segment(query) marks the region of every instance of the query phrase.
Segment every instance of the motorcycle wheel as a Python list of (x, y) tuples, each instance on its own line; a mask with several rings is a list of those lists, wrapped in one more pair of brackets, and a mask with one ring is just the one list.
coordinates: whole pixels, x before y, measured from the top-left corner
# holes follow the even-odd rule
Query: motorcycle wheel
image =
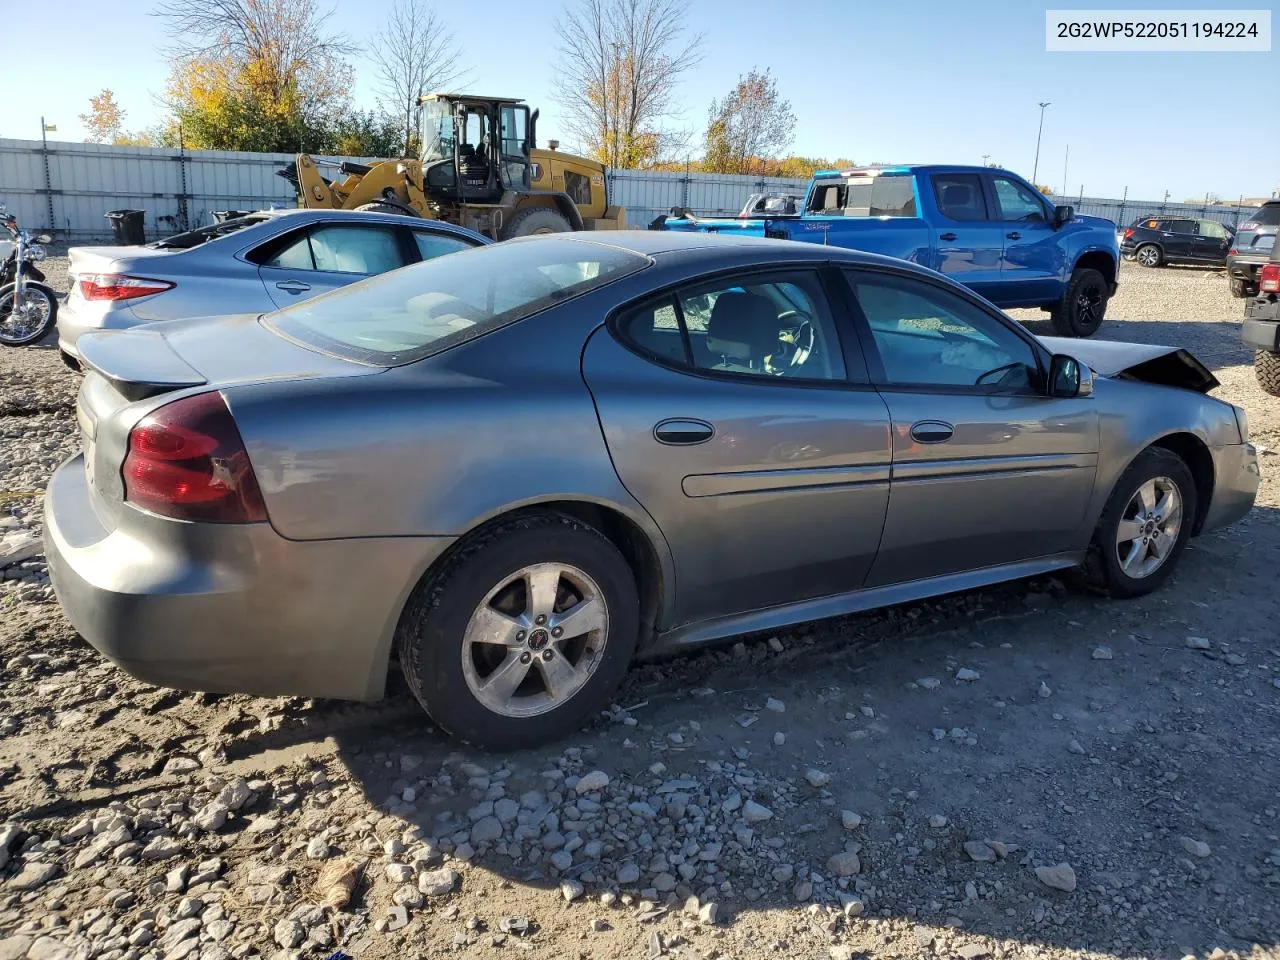
[(51, 329), (56, 320), (58, 305), (57, 297), (46, 287), (32, 283), (24, 283), (20, 303), (16, 295), (16, 284), (11, 283), (0, 287), (0, 344), (7, 346), (21, 346), (38, 341)]

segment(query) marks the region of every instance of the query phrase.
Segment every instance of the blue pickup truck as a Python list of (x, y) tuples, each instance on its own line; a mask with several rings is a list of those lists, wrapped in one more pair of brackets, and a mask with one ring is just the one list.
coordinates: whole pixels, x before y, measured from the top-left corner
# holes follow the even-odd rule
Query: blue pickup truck
[(821, 171), (812, 178), (800, 215), (739, 219), (702, 219), (689, 214), (658, 218), (651, 226), (657, 229), (759, 235), (847, 247), (901, 258), (928, 266), (961, 282), (1002, 308), (1040, 307), (1050, 313), (1055, 331), (1064, 336), (1090, 337), (1101, 325), (1109, 298), (1116, 292), (1119, 255), (1115, 223), (1101, 218), (1077, 216), (1070, 206), (1053, 206), (1039, 190), (1017, 175), (999, 168), (931, 165)]

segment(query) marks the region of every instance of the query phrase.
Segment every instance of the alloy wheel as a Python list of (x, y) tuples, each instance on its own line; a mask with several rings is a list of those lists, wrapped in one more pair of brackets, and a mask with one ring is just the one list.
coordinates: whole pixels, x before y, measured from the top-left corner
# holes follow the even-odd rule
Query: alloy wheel
[(609, 612), (601, 589), (589, 575), (571, 564), (542, 563), (523, 567), (491, 589), (473, 613), (464, 632), (461, 653), (464, 678), (472, 694), (489, 711), (507, 717), (533, 717), (561, 707), (587, 684), (600, 662), (609, 634)]
[(1154, 246), (1146, 246), (1139, 250), (1136, 256), (1139, 263), (1144, 266), (1151, 267), (1157, 266), (1159, 262), (1159, 252)]
[(1117, 528), (1115, 542), (1116, 556), (1122, 571), (1131, 578), (1142, 579), (1156, 572), (1166, 561), (1178, 540), (1183, 520), (1183, 500), (1177, 484), (1169, 478), (1161, 476), (1146, 481), (1133, 494), (1121, 515)]

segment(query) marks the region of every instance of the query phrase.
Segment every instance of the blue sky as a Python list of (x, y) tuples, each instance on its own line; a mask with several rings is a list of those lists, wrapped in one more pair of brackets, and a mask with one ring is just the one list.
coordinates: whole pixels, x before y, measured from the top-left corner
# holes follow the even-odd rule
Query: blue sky
[[(798, 119), (794, 153), (851, 157), (858, 161), (982, 163), (982, 156), (1031, 177), (1040, 100), (1052, 102), (1046, 113), (1038, 180), (1061, 190), (1068, 144), (1067, 192), (1094, 195), (1159, 199), (1167, 189), (1171, 198), (1265, 196), (1280, 186), (1280, 129), (1274, 121), (1280, 53), (1048, 53), (1044, 51), (1045, 6), (1066, 7), (1064, 0), (1042, 5), (1018, 0), (811, 0), (803, 4), (755, 0), (690, 0), (689, 29), (705, 36), (704, 60), (677, 90), (685, 127), (702, 131), (709, 101), (727, 91), (750, 67), (771, 68)], [(3, 18), (5, 35), (33, 41), (47, 35), (52, 46), (34, 61), (14, 50), (24, 89), (0, 96), (0, 136), (38, 139), (41, 113), (59, 128), (53, 139), (83, 139), (77, 117), (97, 90), (110, 86), (127, 114), (126, 126), (145, 127), (161, 116), (155, 99), (166, 79), (163, 24), (151, 15), (154, 0), (58, 0), (54, 35), (48, 7), (12, 0)], [(526, 0), (487, 0), (483, 18), (472, 4), (437, 3), (436, 12), (455, 32), (476, 93), (524, 97), (542, 110), (539, 132), (542, 141), (558, 136), (553, 17), (559, 0), (531, 7)], [(365, 41), (393, 0), (339, 0), (331, 23), (357, 41)], [(360, 107), (374, 104), (374, 73), (367, 60), (357, 57), (355, 99)], [(481, 21), (495, 30), (494, 36), (465, 31)], [(1256, 1), (1219, 4), (1219, 8), (1268, 7)], [(1203, 1), (1173, 6), (1205, 9), (1216, 5)], [(490, 56), (494, 49), (523, 51), (508, 57)], [(1077, 6), (1099, 8), (1108, 4), (1094, 0)], [(1153, 6), (1129, 0), (1124, 9)]]

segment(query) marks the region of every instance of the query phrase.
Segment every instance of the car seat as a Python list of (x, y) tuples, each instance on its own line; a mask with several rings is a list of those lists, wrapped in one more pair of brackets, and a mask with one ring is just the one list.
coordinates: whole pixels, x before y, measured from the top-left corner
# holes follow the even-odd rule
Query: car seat
[(729, 372), (764, 373), (764, 360), (779, 348), (779, 323), (776, 309), (772, 301), (760, 295), (741, 292), (726, 292), (717, 297), (707, 324), (706, 346), (709, 352), (721, 359), (710, 368)]

